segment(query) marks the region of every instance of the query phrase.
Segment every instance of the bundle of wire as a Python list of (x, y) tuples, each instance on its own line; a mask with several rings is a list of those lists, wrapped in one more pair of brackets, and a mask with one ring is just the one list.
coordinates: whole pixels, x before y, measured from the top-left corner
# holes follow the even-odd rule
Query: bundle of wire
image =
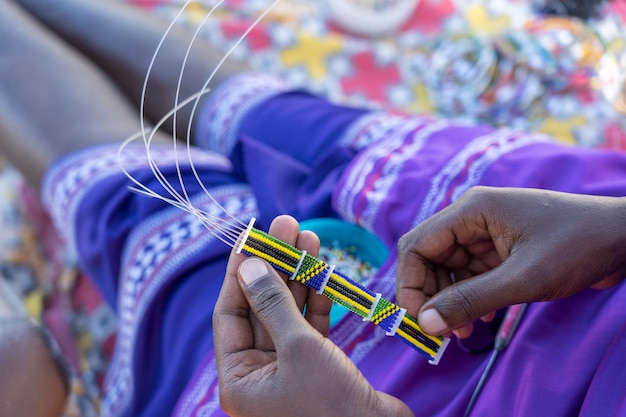
[[(281, 0), (276, 0), (256, 19), (233, 45), (216, 66), (204, 85), (197, 93), (181, 101), (177, 94), (174, 108), (149, 130), (144, 124), (145, 92), (156, 57), (171, 29), (191, 0), (187, 0), (165, 33), (150, 63), (144, 84), (140, 106), (141, 131), (126, 140), (119, 149), (120, 168), (134, 184), (131, 190), (166, 202), (175, 207), (193, 214), (206, 229), (224, 243), (244, 253), (265, 259), (277, 270), (289, 274), (291, 278), (315, 289), (346, 308), (386, 330), (388, 335), (396, 336), (427, 357), (432, 364), (438, 363), (450, 339), (427, 335), (422, 330), (414, 317), (381, 295), (370, 291), (324, 262), (253, 227), (255, 218), (247, 225), (231, 215), (215, 200), (204, 186), (195, 168), (191, 154), (191, 124), (189, 125), (185, 149), (192, 173), (204, 192), (229, 219), (201, 210), (194, 206), (189, 197), (180, 170), (180, 161), (176, 161), (180, 191), (168, 181), (156, 163), (151, 147), (154, 134), (168, 119), (173, 118), (174, 131), (176, 131), (177, 112), (183, 107), (192, 104), (192, 115), (197, 111), (201, 97), (209, 92), (208, 85), (226, 59), (258, 23)], [(148, 187), (136, 178), (124, 167), (122, 155), (126, 147), (136, 139), (142, 139), (146, 149), (147, 161), (155, 177), (167, 194), (162, 194)], [(204, 22), (225, 0), (220, 0), (208, 13), (196, 31), (183, 61), (178, 82), (179, 88), (192, 46)], [(177, 138), (172, 136), (172, 143), (178, 159)]]

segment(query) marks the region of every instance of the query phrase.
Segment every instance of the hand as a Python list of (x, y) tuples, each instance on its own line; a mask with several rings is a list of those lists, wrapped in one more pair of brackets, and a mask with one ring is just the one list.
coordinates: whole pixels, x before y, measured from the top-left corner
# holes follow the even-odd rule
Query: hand
[[(232, 253), (213, 318), (214, 335), (221, 404), (223, 410), (231, 416), (264, 417), (298, 416), (325, 417), (353, 415), (364, 416), (414, 416), (407, 406), (397, 399), (374, 390), (356, 367), (342, 351), (327, 338), (331, 300), (296, 282), (286, 282), (265, 261)], [(298, 224), (293, 218), (282, 216), (275, 219), (270, 228), (270, 234), (316, 256), (319, 250), (319, 239), (311, 232), (298, 233)], [(306, 314), (301, 314), (306, 303)]]
[(488, 321), (497, 309), (519, 303), (550, 300), (567, 296), (589, 287), (606, 288), (619, 283), (626, 274), (626, 202), (621, 198), (575, 195), (542, 190), (477, 187), (468, 192), (459, 200), (402, 237), (398, 246), (397, 300), (412, 314), (418, 314), (418, 320), (426, 332), (439, 335), (453, 331), (460, 337), (468, 337), (472, 331), (472, 321), (481, 317)]

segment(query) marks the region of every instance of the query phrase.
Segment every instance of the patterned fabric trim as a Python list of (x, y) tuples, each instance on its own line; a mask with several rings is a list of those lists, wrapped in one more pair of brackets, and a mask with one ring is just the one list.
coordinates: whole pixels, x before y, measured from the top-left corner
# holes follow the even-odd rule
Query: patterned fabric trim
[(546, 135), (525, 133), (510, 129), (500, 129), (483, 136), (477, 137), (455, 155), (441, 171), (430, 182), (430, 187), (412, 227), (416, 226), (441, 209), (456, 200), (466, 191), (473, 186), (478, 185), (485, 171), (498, 159), (504, 155), (518, 149), (535, 143), (548, 142), (553, 140)]
[[(42, 189), (42, 201), (51, 214), (56, 229), (63, 233), (62, 237), (69, 251), (69, 255), (75, 258), (77, 253), (75, 238), (75, 227), (77, 210), (82, 199), (90, 193), (104, 179), (121, 175), (120, 164), (130, 172), (139, 169), (149, 167), (147, 160), (145, 147), (140, 144), (130, 144), (123, 152), (119, 154), (119, 144), (110, 144), (91, 148), (84, 149), (69, 155), (57, 162), (46, 174)], [(178, 162), (182, 165), (189, 165), (183, 161), (189, 158), (186, 152), (178, 152), (170, 145), (151, 145), (150, 152), (153, 158), (160, 167)], [(221, 169), (231, 169), (230, 161), (220, 156), (192, 149), (192, 158), (195, 164), (207, 163)]]
[[(217, 239), (191, 214), (175, 208), (170, 208), (148, 219), (134, 231), (129, 240), (124, 254), (119, 294), (119, 326), (115, 352), (105, 384), (106, 398), (103, 408), (103, 416), (115, 416), (123, 414), (128, 407), (134, 391), (133, 375), (130, 371), (133, 367), (133, 352), (137, 343), (138, 331), (146, 312), (152, 301), (168, 281), (177, 277), (176, 271), (193, 256), (199, 253)], [(228, 216), (220, 207), (224, 207), (231, 215), (243, 221), (257, 215), (256, 203), (250, 188), (246, 184), (213, 188), (208, 190), (215, 200), (204, 194), (199, 195), (192, 199), (193, 206), (225, 220)]]
[[(419, 153), (432, 135), (445, 129), (461, 125), (447, 122), (431, 122), (425, 126), (418, 121), (410, 124), (396, 117), (366, 116), (361, 123), (365, 128), (352, 130), (353, 136), (344, 138), (344, 144), (350, 143), (369, 147), (355, 158), (344, 175), (345, 183), (350, 185), (337, 192), (337, 209), (343, 217), (372, 230), (375, 220), (380, 214), (380, 203), (389, 192), (404, 164), (419, 157)], [(431, 182), (431, 186), (419, 210), (414, 226), (452, 202), (471, 187), (479, 184), (485, 171), (500, 157), (519, 148), (535, 143), (550, 141), (549, 137), (543, 135), (522, 133), (518, 131), (503, 129), (475, 138), (456, 154)], [(331, 332), (331, 337), (357, 364), (386, 337), (378, 332), (359, 326), (351, 320), (342, 320)], [(369, 282), (365, 283), (368, 288), (394, 300), (396, 265), (392, 264), (385, 271), (381, 271)], [(405, 130), (400, 127), (400, 123), (411, 125)], [(353, 132), (359, 132), (357, 137)]]
[[(434, 134), (449, 127), (448, 123), (440, 122), (429, 123), (425, 125), (423, 120), (412, 118), (402, 120), (402, 124), (396, 126), (393, 122), (385, 125), (372, 125), (372, 130), (362, 131), (362, 137), (374, 143), (357, 155), (344, 177), (349, 187), (343, 187), (337, 195), (337, 209), (346, 220), (356, 223), (369, 230), (373, 231), (375, 221), (381, 204), (388, 194), (406, 163), (414, 160), (429, 138)], [(379, 141), (375, 138), (385, 138)]]
[(212, 93), (200, 113), (195, 134), (195, 143), (200, 147), (226, 156), (230, 154), (236, 143), (240, 124), (246, 115), (253, 107), (275, 95), (279, 94), (287, 90), (286, 84), (279, 78), (267, 75), (246, 73), (234, 76), (228, 80)]
[(172, 416), (179, 417), (213, 416), (220, 408), (218, 378), (216, 361), (214, 356), (211, 352), (200, 367), (194, 378), (185, 391)]
[(407, 123), (412, 124), (424, 124), (433, 120), (427, 117), (419, 118), (413, 115), (392, 114), (384, 112), (373, 112), (363, 116), (356, 121), (348, 128), (339, 141), (340, 146), (352, 149), (358, 152), (368, 147), (374, 143), (385, 139), (385, 138), (399, 135), (398, 131), (406, 131)]

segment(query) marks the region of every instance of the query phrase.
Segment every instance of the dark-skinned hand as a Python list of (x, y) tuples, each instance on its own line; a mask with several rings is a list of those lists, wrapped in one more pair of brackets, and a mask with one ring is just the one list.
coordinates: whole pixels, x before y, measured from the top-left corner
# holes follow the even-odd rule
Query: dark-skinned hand
[(417, 316), (424, 331), (436, 335), (448, 334), (452, 331), (460, 337), (468, 337), (472, 331), (472, 322), (479, 318), (490, 320), (496, 310), (514, 304), (551, 300), (567, 296), (588, 288), (606, 288), (621, 282), (626, 275), (626, 200), (622, 198), (578, 195), (531, 189), (475, 187), (455, 202), (402, 237), (398, 245), (397, 299), (399, 304)]
[[(221, 407), (228, 415), (236, 417), (297, 417), (392, 416), (409, 417), (414, 416), (406, 405), (396, 398), (374, 390), (356, 367), (342, 351), (328, 339), (330, 300), (297, 282), (286, 282), (286, 278), (280, 276), (263, 260), (232, 253), (213, 318), (214, 335)], [(299, 225), (292, 217), (280, 216), (271, 225), (268, 233), (317, 257), (320, 240), (311, 232), (299, 232)], [(302, 314), (306, 304), (306, 314)]]

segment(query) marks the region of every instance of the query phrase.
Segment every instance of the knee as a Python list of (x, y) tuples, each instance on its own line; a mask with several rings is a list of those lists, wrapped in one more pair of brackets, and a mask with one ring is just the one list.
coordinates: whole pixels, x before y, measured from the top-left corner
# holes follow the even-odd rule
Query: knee
[(63, 412), (69, 391), (68, 374), (67, 369), (53, 347), (50, 337), (38, 326), (26, 318), (13, 318), (0, 320), (0, 384), (0, 416), (10, 415), (17, 417), (27, 416), (48, 417), (59, 417)]

